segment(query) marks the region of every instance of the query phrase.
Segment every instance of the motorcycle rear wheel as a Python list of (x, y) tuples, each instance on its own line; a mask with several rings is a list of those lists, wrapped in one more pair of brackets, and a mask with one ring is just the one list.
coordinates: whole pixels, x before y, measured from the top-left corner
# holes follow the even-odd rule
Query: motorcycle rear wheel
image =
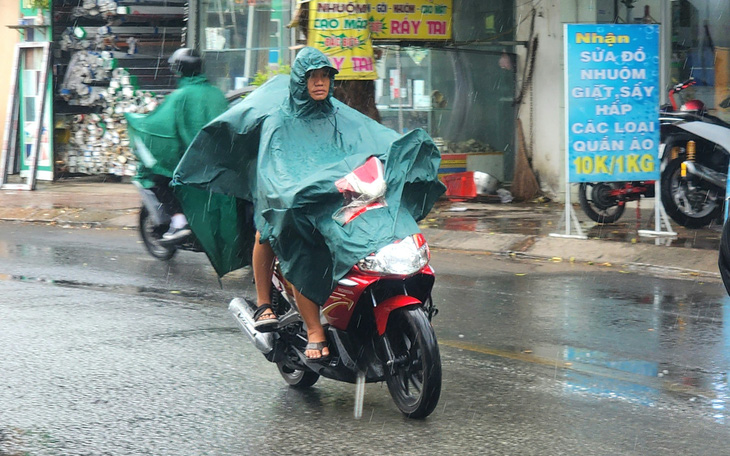
[(144, 244), (148, 252), (154, 257), (160, 260), (165, 261), (170, 260), (178, 250), (173, 246), (168, 246), (164, 245), (159, 242), (163, 235), (168, 229), (167, 225), (156, 226), (153, 221), (146, 207), (143, 206), (140, 211), (139, 220), (139, 230)]
[(316, 383), (320, 377), (320, 375), (314, 372), (289, 368), (284, 361), (276, 363), (280, 373), (284, 379), (291, 387), (298, 388), (306, 388), (310, 387)]
[(598, 182), (594, 183), (580, 183), (578, 193), (580, 206), (586, 215), (596, 223), (605, 224), (613, 223), (619, 220), (625, 209), (625, 205), (619, 203), (617, 199), (609, 194), (612, 190), (619, 188), (624, 184), (620, 182)]
[[(701, 228), (708, 225), (720, 215), (722, 209), (721, 202), (723, 198), (717, 191), (698, 187), (690, 190), (687, 180), (681, 177), (681, 165), (685, 158), (681, 155), (667, 164), (661, 175), (661, 200), (667, 214), (680, 225), (689, 228)], [(670, 147), (669, 140), (666, 147)]]
[(392, 312), (389, 318), (386, 334), (396, 361), (395, 366), (391, 369), (386, 366), (386, 381), (390, 394), (401, 412), (411, 418), (424, 418), (431, 414), (437, 405), (440, 397), (442, 377), (440, 354), (434, 331), (423, 309), (419, 307), (400, 308)]

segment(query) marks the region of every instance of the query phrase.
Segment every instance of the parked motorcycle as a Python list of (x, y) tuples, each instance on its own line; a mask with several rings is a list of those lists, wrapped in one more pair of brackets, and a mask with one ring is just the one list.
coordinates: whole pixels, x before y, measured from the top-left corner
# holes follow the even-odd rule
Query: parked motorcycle
[[(667, 213), (672, 219), (681, 225), (690, 228), (700, 228), (719, 218), (723, 210), (730, 146), (730, 124), (715, 116), (708, 114), (702, 102), (698, 100), (688, 100), (683, 103), (678, 111), (663, 111), (661, 117), (662, 147), (661, 156), (664, 164), (661, 175), (661, 192), (662, 202)], [(719, 104), (724, 108), (730, 107), (730, 96)], [(690, 86), (693, 80), (683, 82), (682, 86)], [(677, 105), (673, 97), (670, 97), (673, 107)]]
[(718, 261), (718, 265), (722, 280), (728, 295), (730, 295), (730, 224), (726, 221), (723, 227), (720, 244)]
[(160, 201), (152, 190), (145, 188), (136, 181), (132, 181), (139, 191), (142, 200), (142, 204), (139, 214), (139, 226), (140, 235), (147, 250), (152, 256), (163, 261), (171, 260), (178, 250), (187, 250), (197, 252), (203, 251), (192, 234), (182, 242), (176, 243), (162, 242), (162, 235), (168, 231), (171, 219), (171, 215)]
[[(695, 158), (697, 154), (697, 138), (686, 128), (694, 128), (690, 123), (694, 122), (715, 124), (727, 128), (727, 124), (720, 119), (708, 114), (704, 105), (700, 100), (685, 98), (688, 89), (697, 82), (691, 78), (673, 86), (668, 93), (670, 103), (660, 108), (660, 136), (662, 145), (660, 149), (661, 177), (661, 190), (662, 202), (668, 214), (678, 223), (684, 226), (695, 228), (707, 225), (719, 215), (722, 208), (717, 196), (724, 194), (724, 177), (713, 175), (713, 184), (722, 184), (721, 192), (716, 191), (718, 186), (698, 186), (692, 180), (680, 181), (681, 166), (687, 154), (686, 149), (688, 141), (695, 139)], [(655, 181), (621, 182), (593, 182), (580, 184), (578, 193), (580, 205), (585, 214), (597, 223), (613, 223), (619, 220), (623, 213), (627, 202), (655, 196)], [(704, 143), (699, 146), (703, 157), (699, 166), (703, 167), (710, 161), (714, 169), (724, 168), (723, 175), (727, 169), (727, 159), (722, 152), (712, 157), (711, 144)], [(730, 96), (721, 106), (726, 107), (730, 105)], [(690, 171), (699, 169), (697, 165), (689, 164)], [(709, 173), (704, 172), (705, 177), (709, 177)]]
[[(294, 388), (311, 387), (321, 377), (358, 384), (358, 391), (364, 392), (364, 383), (385, 381), (392, 398), (401, 412), (410, 418), (423, 418), (432, 413), (439, 401), (442, 377), (440, 356), (436, 336), (430, 322), (437, 312), (431, 296), (435, 275), (429, 264), (430, 252), (423, 235), (418, 233), (389, 244), (359, 261), (337, 284), (322, 308), (323, 323), (330, 351), (326, 360), (310, 360), (304, 354), (307, 341), (307, 332), (295, 301), (292, 286), (284, 277), (277, 261), (272, 281), (272, 306), (279, 319), (278, 327), (272, 332), (256, 331), (253, 315), (256, 305), (246, 299), (234, 298), (229, 305), (229, 309), (242, 330), (268, 361), (276, 364), (284, 380)], [(359, 168), (336, 184), (345, 197), (346, 206), (332, 217), (346, 225), (369, 210), (383, 207), (385, 191), (382, 169), (363, 173)], [(353, 182), (362, 175), (381, 176), (376, 181), (352, 186)], [(373, 158), (361, 168), (371, 165), (383, 167), (377, 159)]]
[(580, 207), (589, 218), (598, 223), (613, 223), (620, 219), (624, 211), (627, 202), (638, 200), (642, 197), (655, 197), (655, 181), (635, 181), (633, 182), (596, 182), (580, 183), (578, 192)]

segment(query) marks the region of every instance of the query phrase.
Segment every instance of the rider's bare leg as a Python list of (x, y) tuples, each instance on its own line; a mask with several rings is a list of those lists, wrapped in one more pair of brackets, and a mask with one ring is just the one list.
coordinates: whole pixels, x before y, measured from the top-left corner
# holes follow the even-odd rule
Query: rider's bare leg
[[(307, 332), (308, 342), (326, 342), (326, 337), (320, 319), (320, 309), (318, 305), (301, 294), (298, 290), (294, 290), (295, 299), (301, 315), (307, 328)], [(304, 355), (311, 359), (317, 359), (321, 357), (325, 357), (329, 355), (329, 349), (325, 346), (321, 351), (317, 350), (306, 350)]]
[[(271, 303), (271, 280), (274, 268), (274, 260), (275, 256), (273, 250), (268, 242), (260, 243), (260, 234), (257, 230), (252, 259), (252, 266), (257, 296), (257, 306)], [(270, 319), (276, 317), (271, 310), (265, 312), (261, 315), (260, 320)]]

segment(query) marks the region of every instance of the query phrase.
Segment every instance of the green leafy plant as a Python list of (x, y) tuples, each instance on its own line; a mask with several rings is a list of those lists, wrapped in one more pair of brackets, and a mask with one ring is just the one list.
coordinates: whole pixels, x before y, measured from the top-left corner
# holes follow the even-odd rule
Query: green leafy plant
[(37, 9), (46, 10), (50, 8), (50, 0), (29, 0), (27, 5), (31, 8)]
[(269, 70), (265, 72), (259, 72), (255, 75), (254, 79), (251, 84), (255, 86), (260, 86), (273, 77), (279, 74), (291, 74), (291, 67), (288, 65), (281, 65), (278, 69), (274, 70)]

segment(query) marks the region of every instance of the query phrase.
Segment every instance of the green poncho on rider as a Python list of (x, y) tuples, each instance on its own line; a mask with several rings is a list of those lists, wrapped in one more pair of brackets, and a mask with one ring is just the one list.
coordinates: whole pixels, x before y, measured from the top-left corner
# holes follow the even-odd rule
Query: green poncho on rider
[(169, 186), (174, 171), (187, 148), (203, 126), (226, 110), (228, 105), (224, 95), (220, 90), (209, 83), (207, 78), (202, 72), (202, 61), (196, 51), (188, 48), (181, 48), (174, 52), (169, 60), (172, 72), (180, 76), (177, 89), (168, 95), (156, 109), (148, 114), (126, 113), (126, 117), (132, 147), (140, 160), (135, 178), (144, 188), (150, 188), (172, 216), (169, 231), (162, 236), (165, 242), (177, 242), (187, 237), (191, 232), (181, 207)]

